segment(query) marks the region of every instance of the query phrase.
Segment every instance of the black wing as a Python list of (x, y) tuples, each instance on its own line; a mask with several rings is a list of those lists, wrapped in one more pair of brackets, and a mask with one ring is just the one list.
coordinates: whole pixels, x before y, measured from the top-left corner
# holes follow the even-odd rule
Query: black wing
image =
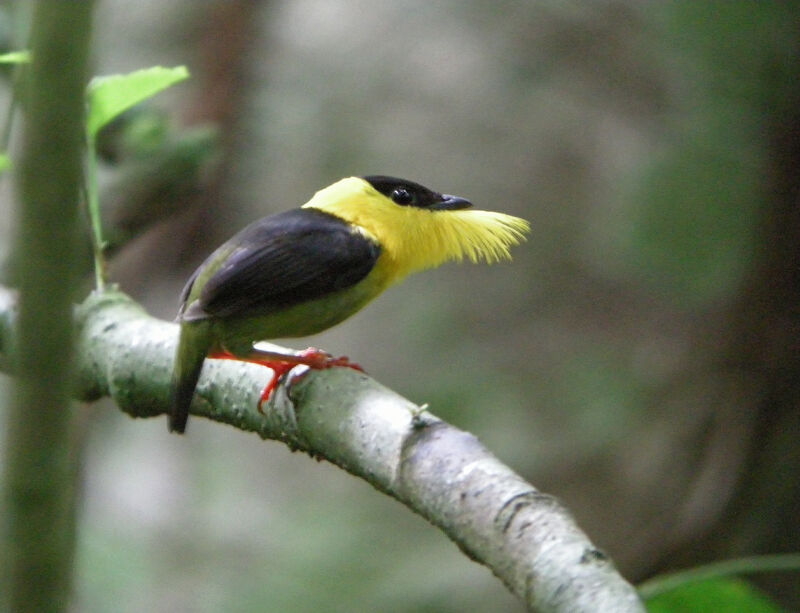
[[(210, 316), (219, 317), (243, 316), (264, 313), (310, 300), (356, 284), (369, 273), (380, 255), (380, 246), (337, 217), (314, 209), (295, 209), (268, 217), (251, 224), (216, 250), (189, 280), (183, 294), (182, 317), (187, 320), (200, 319)], [(210, 273), (199, 292), (193, 291), (193, 284)]]

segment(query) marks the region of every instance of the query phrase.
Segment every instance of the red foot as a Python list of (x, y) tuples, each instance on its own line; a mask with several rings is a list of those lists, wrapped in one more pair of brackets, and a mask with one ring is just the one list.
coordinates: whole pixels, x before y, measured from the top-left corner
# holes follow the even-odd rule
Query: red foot
[(262, 364), (273, 371), (272, 377), (263, 390), (257, 406), (259, 413), (264, 414), (263, 404), (268, 401), (272, 393), (275, 389), (280, 381), (296, 364), (284, 362), (271, 362)]
[[(313, 348), (309, 348), (299, 353), (295, 361), (272, 361), (260, 363), (272, 369), (274, 373), (272, 378), (262, 393), (258, 405), (259, 412), (263, 414), (263, 404), (267, 402), (280, 381), (291, 369), (300, 364), (305, 365), (314, 370), (323, 370), (334, 367), (346, 367), (363, 372), (363, 368), (358, 363), (353, 363), (345, 356), (335, 358), (326, 352)], [(308, 373), (302, 373), (295, 376), (291, 382), (298, 382)]]
[(327, 352), (311, 347), (299, 352), (295, 359), (297, 364), (303, 364), (308, 366), (313, 369), (322, 370), (337, 366), (349, 367), (363, 372), (363, 370), (358, 364), (350, 362), (347, 356), (343, 356), (335, 358)]
[[(287, 356), (287, 360), (269, 360), (256, 357), (238, 357), (226, 351), (216, 351), (209, 354), (208, 358), (219, 359), (230, 359), (255, 363), (270, 368), (273, 372), (273, 376), (262, 392), (258, 405), (259, 412), (263, 414), (263, 404), (268, 401), (271, 395), (283, 377), (294, 367), (301, 364), (315, 370), (322, 370), (334, 367), (347, 367), (361, 372), (365, 372), (360, 365), (350, 362), (346, 356), (334, 358), (328, 353), (315, 348), (309, 348), (293, 356)], [(303, 373), (294, 377), (294, 381), (301, 379), (307, 373)]]

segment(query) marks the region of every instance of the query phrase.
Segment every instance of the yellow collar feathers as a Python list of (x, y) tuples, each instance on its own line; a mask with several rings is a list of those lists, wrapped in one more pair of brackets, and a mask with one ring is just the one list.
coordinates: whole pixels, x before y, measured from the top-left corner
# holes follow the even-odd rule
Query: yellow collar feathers
[(397, 205), (362, 178), (348, 177), (318, 192), (304, 207), (313, 207), (335, 215), (356, 226), (358, 230), (370, 236), (381, 245), (383, 254), (390, 259), (392, 281), (397, 281), (411, 273), (438, 266), (446, 261), (468, 259), (474, 262), (485, 261), (489, 263), (510, 259), (510, 248), (522, 242), (529, 230), (529, 224), (526, 220), (502, 213), (471, 209), (449, 210), (431, 210), (410, 206)]

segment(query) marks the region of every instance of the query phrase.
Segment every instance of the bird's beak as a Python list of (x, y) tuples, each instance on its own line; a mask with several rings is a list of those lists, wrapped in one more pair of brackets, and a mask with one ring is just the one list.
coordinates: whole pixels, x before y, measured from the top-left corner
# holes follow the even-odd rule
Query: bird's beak
[(441, 202), (437, 203), (430, 207), (431, 209), (438, 210), (456, 210), (468, 208), (472, 206), (471, 202), (463, 198), (446, 194), (442, 194), (441, 198), (442, 198)]

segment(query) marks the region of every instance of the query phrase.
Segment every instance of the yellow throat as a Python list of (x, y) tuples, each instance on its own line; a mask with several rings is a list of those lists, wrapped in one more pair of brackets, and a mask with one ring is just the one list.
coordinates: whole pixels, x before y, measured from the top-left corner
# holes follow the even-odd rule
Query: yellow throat
[(488, 263), (511, 259), (510, 248), (523, 241), (530, 228), (526, 220), (502, 213), (471, 209), (451, 210), (430, 210), (409, 206), (399, 206), (380, 193), (366, 181), (357, 177), (350, 177), (341, 180), (318, 192), (303, 206), (320, 209), (343, 219), (380, 244), (382, 248), (382, 259), (386, 256), (390, 282), (397, 282), (411, 273), (438, 266), (447, 261), (467, 258), (473, 262), (484, 261)]

